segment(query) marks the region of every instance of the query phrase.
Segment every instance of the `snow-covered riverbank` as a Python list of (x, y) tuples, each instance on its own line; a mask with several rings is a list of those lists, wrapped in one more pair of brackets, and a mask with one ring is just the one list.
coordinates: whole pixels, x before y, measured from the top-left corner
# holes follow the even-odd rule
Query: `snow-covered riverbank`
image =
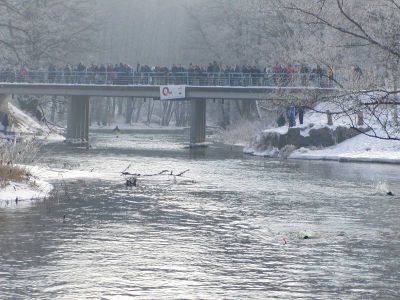
[[(16, 164), (23, 164), (26, 158), (33, 159), (36, 154), (36, 149), (41, 143), (54, 142), (61, 142), (65, 139), (60, 133), (59, 128), (51, 128), (39, 122), (10, 103), (8, 105), (8, 111), (11, 121), (11, 125), (8, 129), (7, 136), (3, 131), (3, 127), (0, 123), (0, 143), (3, 143), (2, 151), (6, 151), (7, 155), (1, 157), (6, 160), (1, 163), (5, 163), (9, 160)], [(17, 166), (24, 169), (30, 176), (22, 181), (16, 182), (5, 178), (4, 182), (9, 181), (7, 185), (0, 189), (0, 201), (18, 201), (44, 198), (48, 197), (53, 189), (53, 185), (49, 183), (46, 179), (42, 178), (42, 174), (37, 167), (33, 167), (22, 165)], [(24, 146), (20, 146), (22, 142)]]
[[(400, 165), (400, 141), (396, 140), (386, 140), (370, 137), (364, 134), (360, 134), (352, 137), (331, 146), (325, 147), (302, 147), (290, 153), (284, 153), (284, 157), (290, 159), (321, 160), (325, 160), (347, 162), (395, 163)], [(289, 126), (278, 127), (280, 128), (267, 129), (260, 134), (251, 142), (249, 146), (244, 148), (245, 153), (257, 156), (272, 157), (282, 157), (282, 149), (268, 145), (272, 137), (276, 136), (277, 141), (281, 137), (288, 134)], [(305, 124), (303, 125), (294, 127), (294, 130), (300, 130), (301, 137), (310, 137), (310, 130), (316, 130), (325, 129), (328, 139), (332, 139), (332, 136), (339, 127), (349, 128), (348, 122), (345, 117), (334, 119), (334, 126), (327, 126), (327, 115), (314, 112), (308, 112), (305, 116)], [(323, 106), (327, 104), (322, 104), (316, 109), (320, 111), (325, 111), (330, 108)], [(318, 140), (322, 141), (324, 137), (318, 136)], [(337, 136), (333, 139), (336, 141)]]
[(346, 162), (364, 162), (387, 163), (393, 163), (400, 164), (400, 141), (388, 140), (380, 140), (362, 134), (358, 136), (331, 147), (319, 150), (311, 150), (303, 148), (299, 149), (292, 153), (288, 158), (292, 159), (327, 160)]
[(51, 127), (39, 122), (35, 119), (15, 106), (9, 103), (8, 106), (9, 111), (12, 121), (12, 125), (7, 129), (13, 133), (10, 137), (10, 135), (6, 136), (3, 131), (4, 129), (3, 125), (0, 124), (0, 139), (4, 140), (11, 139), (15, 137), (29, 137), (34, 136), (38, 139), (43, 140), (47, 142), (61, 142), (65, 140), (65, 137), (61, 135), (60, 128), (56, 127), (51, 128)]
[(93, 180), (93, 179), (121, 182), (121, 174), (101, 172), (92, 170), (86, 170), (55, 168), (32, 166), (24, 166), (20, 165), (19, 167), (24, 169), (32, 176), (25, 182), (18, 183), (12, 182), (4, 188), (0, 189), (0, 201), (28, 200), (37, 199), (41, 199), (49, 197), (54, 188), (53, 183), (60, 182), (66, 180), (72, 180), (87, 179)]
[[(53, 185), (46, 181), (40, 178), (40, 174), (32, 172), (30, 178), (24, 182), (11, 182), (5, 187), (0, 189), (0, 201), (18, 201), (35, 199), (39, 199), (48, 197), (53, 189)], [(30, 167), (26, 167), (27, 171)]]

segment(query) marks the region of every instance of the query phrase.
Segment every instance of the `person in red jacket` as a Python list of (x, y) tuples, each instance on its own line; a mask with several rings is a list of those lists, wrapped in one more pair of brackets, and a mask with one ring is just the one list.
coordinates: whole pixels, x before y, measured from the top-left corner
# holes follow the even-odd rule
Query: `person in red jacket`
[(27, 69), (24, 65), (20, 70), (19, 74), (20, 80), (21, 82), (25, 82), (26, 77), (27, 78), (29, 70), (28, 72), (28, 67)]
[(291, 85), (293, 81), (294, 77), (295, 70), (293, 66), (290, 64), (289, 63), (286, 71), (287, 75), (286, 73), (286, 80), (289, 86), (290, 85)]

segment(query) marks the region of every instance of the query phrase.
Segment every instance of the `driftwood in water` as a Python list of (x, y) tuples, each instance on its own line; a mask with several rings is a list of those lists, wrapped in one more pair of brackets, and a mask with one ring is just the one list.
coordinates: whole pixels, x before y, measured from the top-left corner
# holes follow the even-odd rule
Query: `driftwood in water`
[(164, 175), (171, 176), (181, 177), (186, 173), (190, 171), (189, 169), (186, 170), (177, 174), (174, 174), (174, 171), (166, 170), (164, 170), (158, 173), (154, 174), (142, 174), (132, 173), (128, 172), (128, 171), (131, 166), (130, 164), (125, 170), (120, 173), (124, 176), (144, 177), (149, 177), (160, 176)]

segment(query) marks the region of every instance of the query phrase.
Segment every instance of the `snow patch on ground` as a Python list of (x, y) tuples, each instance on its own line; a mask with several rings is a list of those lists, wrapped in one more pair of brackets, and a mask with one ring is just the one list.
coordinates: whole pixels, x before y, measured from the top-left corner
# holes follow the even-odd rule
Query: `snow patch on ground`
[(48, 197), (53, 188), (51, 184), (41, 180), (34, 180), (24, 183), (18, 183), (12, 182), (7, 186), (3, 189), (0, 190), (0, 201), (15, 201), (16, 199), (19, 201), (23, 200), (40, 199)]

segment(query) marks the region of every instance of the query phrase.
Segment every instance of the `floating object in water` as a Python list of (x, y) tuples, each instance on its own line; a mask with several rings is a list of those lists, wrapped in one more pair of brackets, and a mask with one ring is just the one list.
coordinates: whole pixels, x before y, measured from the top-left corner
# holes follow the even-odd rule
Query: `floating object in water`
[(308, 239), (311, 238), (307, 235), (306, 235), (302, 238), (304, 239)]
[(137, 178), (133, 177), (128, 179), (127, 178), (126, 185), (128, 187), (137, 187)]
[(386, 195), (390, 196), (394, 196), (394, 194), (390, 191), (386, 193), (388, 194)]
[(118, 126), (118, 124), (113, 131), (113, 133), (118, 134), (121, 132)]

